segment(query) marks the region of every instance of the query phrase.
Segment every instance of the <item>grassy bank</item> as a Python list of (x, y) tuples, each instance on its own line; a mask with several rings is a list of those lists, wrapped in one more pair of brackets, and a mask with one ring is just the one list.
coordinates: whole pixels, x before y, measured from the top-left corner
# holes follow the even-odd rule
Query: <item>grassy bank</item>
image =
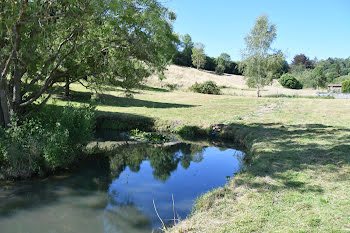
[[(238, 175), (225, 186), (204, 195), (197, 200), (193, 214), (169, 231), (183, 232), (350, 232), (350, 124), (350, 102), (345, 100), (296, 98), (264, 98), (204, 95), (187, 92), (172, 92), (155, 88), (134, 92), (134, 99), (126, 99), (118, 89), (106, 91), (97, 106), (100, 116), (111, 116), (111, 121), (103, 124), (119, 127), (121, 121), (113, 121), (113, 115), (122, 115), (125, 119), (123, 124), (128, 126), (128, 119), (147, 119), (153, 128), (177, 131), (184, 126), (190, 126), (194, 129), (206, 129), (215, 123), (222, 123), (226, 125), (218, 137), (233, 138), (247, 148), (249, 168), (246, 172)], [(73, 86), (77, 92), (86, 92), (81, 87)], [(57, 100), (55, 104), (64, 106), (65, 101)], [(78, 103), (89, 101), (81, 98), (76, 100), (72, 99)], [(89, 94), (80, 93), (83, 97)]]

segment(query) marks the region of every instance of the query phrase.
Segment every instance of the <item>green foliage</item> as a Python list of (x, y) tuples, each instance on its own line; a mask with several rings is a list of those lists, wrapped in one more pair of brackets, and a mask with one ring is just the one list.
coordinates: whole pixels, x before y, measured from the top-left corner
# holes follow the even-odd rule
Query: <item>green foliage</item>
[(11, 127), (2, 133), (0, 140), (0, 156), (2, 163), (0, 163), (1, 168), (7, 177), (24, 178), (30, 177), (34, 174), (39, 174), (54, 170), (61, 167), (65, 167), (71, 164), (77, 159), (83, 145), (91, 139), (94, 127), (94, 112), (92, 107), (83, 107), (77, 108), (72, 106), (68, 106), (61, 109), (57, 109), (48, 107), (34, 118), (23, 122), (20, 126), (17, 120), (12, 122)]
[(350, 80), (350, 74), (348, 75), (341, 76), (337, 78), (332, 81), (334, 83), (342, 83), (343, 81)]
[(303, 54), (299, 54), (295, 56), (294, 57), (292, 63), (292, 67), (296, 66), (300, 66), (304, 68), (302, 69), (312, 69), (314, 68), (314, 64), (308, 57)]
[(192, 49), (192, 62), (193, 64), (197, 69), (202, 68), (205, 66), (206, 60), (206, 56), (204, 52), (204, 45), (201, 43), (196, 43), (194, 47)]
[(180, 86), (177, 84), (166, 83), (165, 86), (166, 88), (172, 91), (175, 90), (179, 89)]
[(130, 89), (136, 86), (146, 77), (155, 72), (162, 72), (175, 52), (179, 37), (173, 33), (172, 24), (176, 16), (156, 0), (140, 0), (136, 1), (128, 0), (93, 0), (89, 1), (3, 1), (0, 10), (0, 22), (1, 35), (0, 42), (1, 52), (0, 56), (1, 78), (0, 90), (7, 94), (2, 98), (0, 122), (4, 118), (3, 126), (8, 125), (11, 115), (24, 116), (29, 112), (32, 104), (38, 102), (45, 103), (47, 99), (43, 98), (52, 90), (56, 83), (64, 81), (68, 83), (84, 80), (92, 88), (97, 88), (106, 83)]
[(134, 129), (130, 131), (129, 135), (138, 140), (147, 141), (153, 143), (161, 143), (170, 141), (171, 140), (167, 137), (161, 134), (153, 132), (145, 132), (138, 129)]
[(194, 92), (206, 94), (210, 94), (219, 95), (220, 93), (220, 89), (215, 82), (211, 81), (207, 81), (201, 84), (197, 83), (197, 82), (190, 87), (190, 90)]
[(231, 61), (231, 59), (230, 55), (226, 53), (222, 53), (217, 59), (217, 64), (216, 71), (215, 69), (216, 74), (222, 75), (229, 66)]
[(342, 84), (342, 93), (350, 93), (350, 80), (345, 80), (347, 81), (343, 81)]
[(323, 88), (326, 87), (327, 81), (324, 71), (324, 67), (320, 65), (319, 65), (313, 70), (312, 75), (312, 76), (315, 81), (316, 86), (319, 87)]
[(330, 84), (331, 83), (340, 83), (345, 80), (346, 80), (346, 76), (350, 74), (350, 58), (345, 59), (337, 58), (329, 58), (325, 60), (321, 60), (318, 62), (318, 66), (323, 66), (324, 68), (324, 74), (326, 77), (326, 83)]
[(206, 56), (206, 62), (204, 68), (206, 70), (211, 71), (215, 71), (217, 64), (216, 59), (212, 57)]
[(243, 60), (240, 64), (240, 69), (248, 80), (247, 81), (248, 87), (257, 87), (257, 96), (260, 97), (260, 90), (266, 85), (270, 83), (273, 77), (273, 69), (276, 63), (275, 59), (279, 59), (279, 56), (270, 55), (269, 52), (271, 44), (276, 37), (276, 26), (272, 24), (268, 21), (268, 17), (264, 15), (257, 18), (256, 22), (253, 28), (250, 32), (245, 39), (246, 47), (244, 53), (242, 54)]
[(225, 66), (221, 64), (218, 64), (215, 69), (215, 73), (219, 75), (223, 75), (225, 70)]
[[(190, 35), (188, 34), (183, 35), (185, 36), (181, 36), (180, 47), (180, 51), (177, 51), (174, 56), (172, 60), (175, 65), (190, 67), (192, 66), (192, 60), (191, 56), (192, 56), (193, 43)], [(181, 50), (182, 48), (182, 52)]]
[(208, 136), (208, 132), (196, 126), (182, 126), (177, 132), (182, 138), (187, 139), (194, 139), (195, 137), (199, 137)]
[(302, 89), (303, 86), (302, 85), (293, 75), (289, 74), (283, 74), (279, 80), (280, 83), (283, 87), (293, 89)]
[(159, 78), (161, 85), (161, 89), (163, 87), (163, 83), (162, 83), (165, 78), (166, 80), (166, 77), (164, 73), (160, 73), (159, 75), (158, 73), (158, 80)]
[(296, 77), (301, 83), (303, 86), (303, 88), (316, 88), (317, 86), (312, 74), (312, 70), (310, 69), (303, 69), (305, 70), (301, 70), (295, 71), (297, 70), (292, 71), (292, 75)]
[(237, 62), (231, 62), (233, 61), (229, 62), (227, 66), (225, 68), (225, 73), (238, 75), (242, 75), (242, 73), (239, 69), (239, 63)]

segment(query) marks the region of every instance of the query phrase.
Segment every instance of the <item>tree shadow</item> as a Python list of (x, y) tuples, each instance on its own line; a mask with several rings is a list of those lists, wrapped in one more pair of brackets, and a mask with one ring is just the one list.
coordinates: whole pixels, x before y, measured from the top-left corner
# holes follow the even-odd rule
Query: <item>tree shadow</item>
[(196, 107), (196, 105), (169, 103), (157, 102), (137, 99), (124, 97), (120, 97), (108, 94), (100, 94), (93, 100), (93, 94), (89, 92), (83, 92), (71, 91), (71, 95), (69, 99), (67, 99), (62, 96), (56, 96), (56, 98), (65, 101), (72, 101), (82, 103), (90, 103), (95, 102), (100, 106), (123, 107), (135, 107), (156, 108), (187, 108)]
[(267, 190), (290, 189), (298, 190), (302, 193), (307, 192), (315, 192), (322, 193), (324, 189), (319, 185), (311, 185), (300, 177), (296, 173), (307, 169), (312, 170), (318, 174), (326, 173), (337, 173), (345, 166), (350, 165), (350, 146), (349, 141), (350, 129), (342, 127), (336, 127), (319, 124), (284, 125), (272, 123), (266, 124), (260, 123), (250, 124), (251, 125), (229, 124), (225, 130), (228, 135), (236, 135), (235, 140), (239, 144), (251, 145), (251, 143), (263, 145), (264, 148), (258, 148), (259, 152), (252, 150), (253, 155), (248, 154), (247, 159), (248, 163), (255, 164), (247, 170), (248, 175), (252, 177), (268, 177), (278, 180), (282, 185), (277, 186), (266, 182), (249, 182), (244, 184), (252, 188), (257, 188), (261, 191)]
[(170, 92), (170, 90), (162, 88), (153, 87), (145, 85), (140, 85), (139, 88), (141, 90), (151, 91), (158, 92)]

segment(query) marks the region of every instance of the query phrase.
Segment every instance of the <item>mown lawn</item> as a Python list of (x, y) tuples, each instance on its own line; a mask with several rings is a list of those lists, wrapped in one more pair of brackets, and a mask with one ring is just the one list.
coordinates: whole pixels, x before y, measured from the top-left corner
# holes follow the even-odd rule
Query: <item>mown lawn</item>
[[(248, 170), (238, 175), (223, 187), (208, 193), (198, 199), (193, 215), (168, 231), (180, 232), (350, 232), (350, 100), (288, 98), (264, 98), (204, 95), (187, 92), (170, 92), (155, 88), (136, 91), (133, 99), (124, 98), (119, 90), (111, 90), (104, 93), (97, 107), (99, 114), (123, 113), (132, 116), (136, 115), (156, 119), (175, 128), (185, 125), (190, 125), (206, 128), (215, 123), (224, 123), (228, 126), (225, 131), (233, 135), (247, 146)], [(89, 102), (86, 93), (75, 101), (82, 102)], [(76, 91), (85, 91), (81, 87), (73, 86)], [(55, 104), (66, 104), (61, 100), (57, 100)]]

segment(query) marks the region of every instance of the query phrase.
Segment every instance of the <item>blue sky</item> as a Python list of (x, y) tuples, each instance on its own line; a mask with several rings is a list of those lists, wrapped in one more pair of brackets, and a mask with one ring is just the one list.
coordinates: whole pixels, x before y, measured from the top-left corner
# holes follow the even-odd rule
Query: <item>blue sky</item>
[(163, 3), (177, 14), (177, 19), (174, 25), (174, 31), (180, 34), (190, 34), (194, 42), (201, 42), (206, 46), (205, 50), (208, 55), (216, 57), (225, 52), (231, 55), (232, 60), (237, 61), (241, 59), (240, 51), (245, 47), (244, 38), (254, 25), (256, 17), (263, 14), (267, 14), (271, 22), (277, 26), (277, 38), (271, 47), (282, 50), (286, 55), (289, 62), (297, 54), (303, 53), (312, 59), (316, 57), (319, 59), (325, 59), (329, 57), (333, 57), (346, 58), (350, 57), (350, 0), (292, 0), (294, 1), (273, 0), (163, 0)]

